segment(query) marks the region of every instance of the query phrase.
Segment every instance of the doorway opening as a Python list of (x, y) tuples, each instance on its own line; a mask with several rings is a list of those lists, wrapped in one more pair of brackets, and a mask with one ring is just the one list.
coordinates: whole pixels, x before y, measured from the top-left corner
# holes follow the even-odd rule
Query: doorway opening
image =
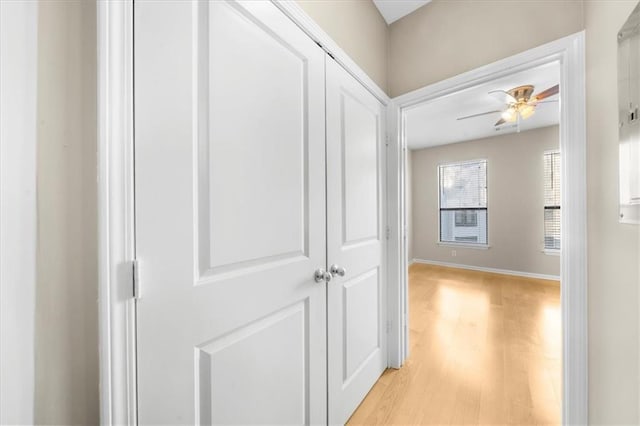
[[(559, 103), (560, 63), (552, 61), (418, 104), (405, 110), (404, 127), (407, 150), (405, 197), (409, 287), (409, 356), (402, 371), (389, 372), (377, 393), (398, 396), (382, 422), (392, 424), (522, 424), (531, 423), (560, 424), (561, 416), (560, 215), (561, 211), (559, 131)], [(369, 423), (366, 409), (351, 420)]]
[[(509, 275), (493, 275), (497, 272), (530, 272), (529, 277), (516, 277), (521, 280), (560, 278), (562, 288), (558, 308), (546, 311), (541, 308), (543, 318), (559, 317), (561, 334), (560, 353), (561, 376), (559, 387), (562, 423), (586, 423), (588, 410), (587, 368), (586, 231), (586, 153), (584, 99), (584, 33), (578, 33), (406, 94), (392, 100), (395, 110), (391, 112), (392, 141), (397, 163), (391, 157), (389, 175), (398, 179), (388, 183), (398, 191), (389, 208), (390, 221), (396, 232), (395, 247), (390, 247), (391, 256), (389, 270), (396, 272), (397, 288), (391, 292), (390, 300), (398, 308), (397, 327), (393, 327), (390, 342), (397, 341), (396, 367), (410, 363), (413, 346), (413, 330), (421, 324), (412, 324), (410, 284), (408, 264), (418, 254), (409, 253), (408, 240), (411, 234), (408, 228), (406, 201), (407, 172), (411, 118), (411, 113), (436, 102), (450, 102), (457, 96), (468, 94), (478, 88), (497, 81), (504, 82), (529, 70), (556, 67), (558, 76), (558, 114), (557, 133), (559, 149), (548, 149), (537, 158), (544, 174), (544, 154), (560, 151), (559, 161), (562, 190), (560, 198), (560, 229), (561, 255), (555, 258), (560, 265), (558, 273), (542, 268), (535, 272), (521, 265), (510, 268), (503, 264), (471, 272), (458, 266), (465, 263), (475, 265), (467, 257), (498, 250), (492, 236), (493, 228), (492, 210), (491, 195), (487, 207), (479, 206), (475, 214), (466, 212), (441, 212), (439, 207), (458, 209), (440, 205), (438, 184), (439, 170), (431, 170), (428, 177), (436, 186), (431, 185), (432, 199), (436, 198), (433, 214), (438, 222), (431, 228), (432, 236), (428, 242), (449, 258), (423, 259), (432, 261), (430, 265), (419, 265), (431, 278), (439, 273), (449, 280), (446, 267), (457, 263), (459, 274), (491, 274), (494, 280), (500, 280)], [(443, 214), (447, 213), (454, 229), (457, 221), (460, 228), (481, 228), (483, 209), (488, 210), (488, 248), (481, 247), (460, 249), (442, 244), (442, 237), (453, 238), (454, 243), (472, 245), (481, 241), (480, 235), (457, 235), (474, 241), (455, 241), (456, 235), (443, 233), (441, 227)], [(545, 238), (543, 230), (534, 244), (547, 263), (553, 262), (551, 255), (542, 253), (546, 244), (553, 245), (555, 237)], [(497, 122), (505, 111), (496, 104), (493, 122), (489, 120), (487, 127), (490, 133), (484, 136), (499, 134), (504, 130), (495, 130)], [(546, 210), (542, 204), (537, 214), (539, 225), (544, 229), (544, 218), (546, 213), (550, 225), (555, 214), (544, 212), (554, 210), (551, 203)], [(527, 130), (527, 119), (520, 118), (514, 123), (522, 136), (542, 129)], [(500, 89), (507, 91), (530, 83), (504, 85)], [(517, 227), (519, 217), (513, 214), (505, 220)], [(461, 158), (453, 158), (448, 161), (440, 160), (436, 166), (454, 163)], [(548, 88), (541, 81), (533, 95)], [(477, 153), (466, 160), (485, 160)], [(489, 160), (487, 172), (490, 177), (494, 171)], [(540, 107), (533, 116), (544, 115)], [(464, 102), (473, 104), (473, 97), (469, 97)], [(542, 190), (535, 195), (545, 198)], [(488, 188), (489, 195), (498, 188)], [(490, 116), (484, 114), (472, 120)], [(497, 127), (508, 128), (508, 123)], [(476, 111), (482, 113), (490, 110)]]

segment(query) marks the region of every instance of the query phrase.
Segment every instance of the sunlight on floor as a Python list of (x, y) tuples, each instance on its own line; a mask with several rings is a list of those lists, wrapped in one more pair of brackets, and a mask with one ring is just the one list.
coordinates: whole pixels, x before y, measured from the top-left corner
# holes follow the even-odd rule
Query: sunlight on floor
[(558, 282), (515, 277), (424, 265), (413, 265), (410, 270), (410, 355), (402, 369), (386, 371), (351, 418), (348, 424), (560, 424), (561, 346), (560, 289)]

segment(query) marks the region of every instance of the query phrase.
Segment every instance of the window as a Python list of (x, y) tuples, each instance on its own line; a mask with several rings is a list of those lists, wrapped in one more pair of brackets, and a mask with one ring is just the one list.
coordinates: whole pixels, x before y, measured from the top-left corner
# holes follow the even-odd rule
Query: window
[(560, 229), (561, 215), (560, 205), (561, 197), (561, 183), (560, 179), (561, 175), (561, 157), (558, 151), (544, 153), (544, 246), (545, 250), (559, 250), (561, 245), (561, 233)]
[(440, 242), (487, 245), (487, 160), (475, 160), (465, 162), (445, 164), (438, 167), (439, 181), (440, 235)]
[(470, 226), (472, 227), (477, 226), (477, 212), (473, 210), (461, 210), (455, 212), (455, 226), (458, 227)]

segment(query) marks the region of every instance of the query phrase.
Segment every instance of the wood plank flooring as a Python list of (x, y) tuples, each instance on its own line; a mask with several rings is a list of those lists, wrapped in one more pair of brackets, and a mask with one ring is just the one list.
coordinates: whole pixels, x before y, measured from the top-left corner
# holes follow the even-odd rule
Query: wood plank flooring
[(546, 425), (561, 424), (561, 338), (560, 287), (558, 282), (418, 264), (413, 264), (409, 271), (410, 331), (410, 355), (403, 368), (385, 372), (349, 420), (348, 425), (489, 424)]

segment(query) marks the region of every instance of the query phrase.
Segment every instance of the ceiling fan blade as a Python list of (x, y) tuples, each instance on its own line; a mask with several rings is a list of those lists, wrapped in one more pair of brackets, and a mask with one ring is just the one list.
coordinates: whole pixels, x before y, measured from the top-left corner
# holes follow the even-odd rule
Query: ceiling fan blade
[(552, 103), (556, 103), (560, 101), (556, 99), (557, 100), (553, 100), (539, 101), (535, 102), (535, 105), (542, 104)]
[(475, 114), (467, 116), (457, 118), (457, 120), (462, 120), (476, 117), (481, 116), (503, 112), (500, 110), (496, 110), (494, 111), (490, 111), (482, 113)]
[(497, 121), (494, 125), (496, 127), (506, 123), (506, 122), (502, 117), (501, 119)]
[(539, 101), (548, 97), (555, 95), (559, 93), (559, 85), (555, 85), (531, 97), (537, 101)]
[(505, 104), (507, 104), (516, 103), (517, 101), (511, 94), (505, 91), (501, 90), (494, 90), (487, 93), (492, 96), (499, 101)]

